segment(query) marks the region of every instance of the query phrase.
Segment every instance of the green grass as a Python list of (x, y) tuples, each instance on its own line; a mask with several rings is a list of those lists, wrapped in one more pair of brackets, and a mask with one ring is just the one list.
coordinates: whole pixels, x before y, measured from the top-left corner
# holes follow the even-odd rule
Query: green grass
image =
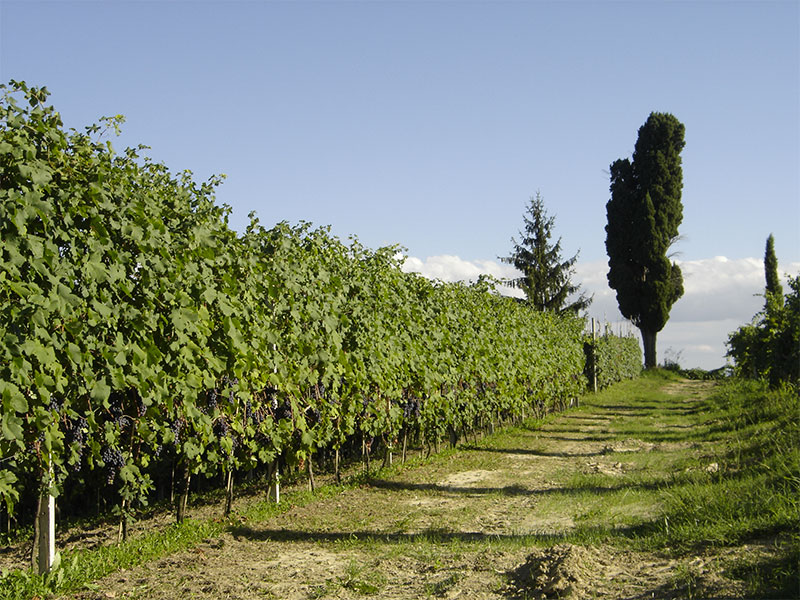
[(386, 586), (387, 578), (380, 571), (376, 570), (374, 564), (360, 564), (352, 560), (347, 568), (346, 575), (339, 580), (341, 586), (362, 595), (374, 595), (379, 593)]
[(694, 480), (670, 491), (667, 513), (674, 526), (666, 541), (671, 545), (688, 546), (700, 543), (731, 544), (761, 535), (795, 531), (800, 520), (800, 426), (798, 419), (800, 409), (796, 390), (771, 391), (760, 385), (751, 383), (730, 383), (711, 397), (717, 420), (715, 430), (728, 432), (716, 446), (719, 471), (712, 473), (698, 473)]
[(729, 562), (726, 566), (726, 570), (734, 577), (746, 582), (748, 595), (752, 597), (782, 599), (800, 596), (800, 578), (798, 578), (798, 565), (800, 565), (800, 538), (795, 534), (792, 539), (779, 545), (774, 556), (766, 558), (752, 558), (745, 556)]
[(444, 596), (447, 592), (450, 589), (463, 578), (463, 574), (459, 573), (453, 573), (441, 581), (433, 583), (425, 584), (425, 590), (428, 596)]
[(346, 486), (331, 486), (319, 487), (314, 495), (307, 491), (299, 491), (285, 495), (280, 504), (261, 501), (253, 503), (227, 520), (215, 519), (200, 520), (187, 519), (181, 524), (174, 524), (160, 531), (133, 537), (119, 544), (103, 546), (95, 549), (70, 551), (58, 556), (57, 562), (51, 572), (41, 576), (30, 571), (15, 570), (8, 573), (0, 573), (0, 600), (14, 600), (22, 598), (44, 597), (51, 593), (94, 588), (92, 582), (121, 569), (128, 569), (196, 546), (205, 540), (216, 537), (239, 526), (244, 522), (257, 523), (287, 511), (294, 506), (303, 506), (317, 500), (339, 494)]
[[(634, 439), (655, 444), (654, 452), (615, 455), (627, 470), (623, 479), (597, 473), (575, 473), (566, 480), (567, 494), (576, 525), (563, 539), (575, 544), (608, 543), (637, 550), (668, 552), (677, 557), (709, 548), (729, 547), (765, 539), (776, 539), (774, 557), (749, 559), (746, 555), (731, 562), (724, 570), (730, 577), (743, 580), (752, 597), (796, 597), (800, 591), (798, 572), (800, 550), (800, 405), (796, 389), (770, 390), (759, 382), (729, 381), (719, 385), (706, 400), (679, 408), (667, 394), (654, 388), (653, 382), (674, 380), (670, 373), (648, 373), (637, 381), (617, 386), (589, 400), (580, 410), (617, 416), (597, 438), (623, 440)], [(689, 567), (675, 576), (687, 597), (703, 597), (696, 587), (695, 575)], [(657, 511), (657, 516), (648, 516), (646, 507), (641, 519), (626, 517), (615, 521), (613, 514), (638, 503)], [(651, 420), (637, 419), (639, 409), (646, 408)], [(570, 431), (563, 421), (552, 431)], [(550, 498), (552, 504), (564, 506), (563, 498)], [(670, 449), (662, 451), (659, 445), (671, 445)], [(539, 505), (539, 510), (548, 511), (548, 505)]]
[(745, 556), (732, 562), (725, 571), (732, 577), (743, 580), (754, 597), (796, 597), (800, 589), (798, 570), (800, 554), (800, 443), (800, 403), (795, 389), (768, 390), (762, 383), (733, 381), (719, 386), (709, 398), (697, 431), (686, 437), (709, 441), (713, 453), (705, 462), (716, 462), (719, 470), (707, 471), (687, 460), (687, 468), (697, 467), (663, 488), (665, 501), (663, 526), (654, 526), (649, 534), (638, 538), (638, 547), (646, 549), (669, 549), (676, 555), (706, 547), (726, 547), (766, 538), (776, 539), (774, 557), (750, 559)]
[(224, 531), (224, 524), (211, 521), (187, 520), (183, 523), (174, 525), (154, 534), (146, 534), (126, 541), (118, 545), (104, 546), (97, 549), (69, 552), (59, 559), (50, 573), (41, 577), (29, 571), (13, 571), (0, 579), (0, 599), (40, 597), (54, 591), (67, 591), (92, 587), (91, 582), (119, 569), (128, 568), (196, 545), (206, 538), (216, 536)]

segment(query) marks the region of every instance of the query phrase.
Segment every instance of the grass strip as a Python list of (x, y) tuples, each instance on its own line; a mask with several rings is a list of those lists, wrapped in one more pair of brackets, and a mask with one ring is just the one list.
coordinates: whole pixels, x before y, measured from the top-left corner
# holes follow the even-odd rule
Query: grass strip
[[(82, 590), (98, 589), (94, 582), (114, 572), (135, 567), (196, 546), (204, 540), (241, 528), (243, 522), (257, 524), (287, 511), (293, 507), (302, 507), (312, 502), (334, 496), (346, 490), (362, 486), (373, 477), (389, 477), (409, 467), (446, 459), (459, 451), (448, 447), (432, 457), (412, 457), (404, 464), (397, 463), (368, 473), (358, 472), (341, 484), (328, 484), (317, 487), (315, 491), (299, 490), (285, 492), (280, 503), (265, 501), (256, 502), (235, 513), (228, 519), (189, 519), (153, 533), (146, 533), (117, 544), (91, 549), (83, 549), (57, 554), (56, 563), (50, 573), (40, 575), (31, 570), (0, 571), (0, 600), (18, 600), (22, 598), (39, 598)], [(485, 439), (505, 434), (505, 430), (500, 429)], [(537, 422), (537, 426), (555, 416), (555, 414)]]
[[(457, 455), (483, 448), (500, 450), (516, 443), (514, 438), (546, 425), (549, 432), (567, 436), (581, 418), (602, 424), (601, 438), (622, 445), (638, 442), (656, 447), (645, 453), (619, 455), (630, 469), (623, 478), (596, 473), (575, 473), (565, 481), (563, 491), (552, 496), (552, 503), (586, 504), (575, 526), (562, 532), (489, 536), (431, 529), (417, 534), (361, 535), (335, 541), (337, 545), (373, 547), (376, 555), (417, 547), (434, 556), (444, 548), (512, 548), (569, 543), (582, 546), (610, 544), (619, 548), (664, 553), (680, 558), (716, 548), (733, 547), (764, 538), (775, 539), (775, 553), (751, 558), (738, 555), (725, 566), (726, 576), (744, 580), (752, 597), (775, 597), (798, 588), (800, 468), (798, 401), (796, 390), (769, 390), (761, 384), (734, 382), (719, 384), (709, 396), (689, 403), (686, 396), (665, 393), (663, 387), (678, 378), (650, 372), (638, 380), (624, 383), (594, 396), (587, 396), (569, 419), (559, 421), (565, 412), (496, 432), (464, 448), (446, 450), (432, 457), (417, 456), (405, 463), (350, 477), (344, 485), (322, 485), (313, 493), (299, 488), (288, 491), (279, 505), (263, 501), (244, 504), (232, 519), (192, 520), (131, 539), (119, 545), (66, 553), (59, 567), (44, 577), (21, 571), (0, 575), (0, 600), (38, 597), (97, 587), (93, 582), (121, 569), (128, 569), (196, 546), (205, 540), (255, 525), (296, 507), (301, 507), (371, 483), (374, 478), (385, 479), (414, 467), (443, 468)], [(661, 505), (656, 514), (614, 521), (615, 510), (624, 502), (652, 502), (655, 498)], [(353, 571), (346, 580), (356, 587), (366, 579)], [(659, 444), (672, 444), (669, 451), (658, 449)]]
[(306, 505), (319, 499), (336, 495), (348, 487), (356, 485), (355, 481), (342, 485), (327, 485), (319, 487), (314, 493), (302, 490), (287, 492), (279, 504), (263, 501), (256, 502), (226, 519), (187, 519), (181, 524), (176, 523), (154, 533), (146, 533), (118, 544), (66, 552), (58, 556), (51, 573), (39, 575), (30, 570), (16, 570), (0, 573), (0, 600), (18, 600), (22, 598), (34, 598), (86, 589), (97, 589), (93, 582), (122, 569), (128, 569), (194, 547), (206, 539), (217, 537), (240, 526), (242, 522), (258, 523), (285, 512), (293, 507)]

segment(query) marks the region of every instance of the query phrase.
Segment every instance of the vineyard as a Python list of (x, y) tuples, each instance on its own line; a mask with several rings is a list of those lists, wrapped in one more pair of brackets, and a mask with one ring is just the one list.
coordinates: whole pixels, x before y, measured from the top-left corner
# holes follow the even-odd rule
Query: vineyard
[(583, 397), (578, 407), (494, 431), (428, 457), (415, 447), (406, 462), (365, 472), (356, 464), (343, 467), (341, 485), (328, 473), (320, 473), (314, 493), (299, 479), (288, 478), (279, 503), (267, 500), (257, 481), (242, 485), (231, 517), (221, 519), (220, 490), (192, 495), (189, 519), (175, 525), (160, 504), (133, 523), (128, 540), (117, 544), (114, 522), (91, 520), (60, 530), (61, 563), (43, 578), (24, 572), (25, 543), (0, 548), (0, 599), (53, 598), (64, 600), (219, 598), (308, 600), (314, 598), (475, 598), (502, 600), (573, 598), (796, 598), (798, 589), (797, 488), (800, 455), (796, 446), (798, 398), (790, 389), (770, 390), (758, 382), (687, 381), (667, 371), (656, 371)]
[(324, 228), (281, 223), (267, 230), (254, 216), (243, 235), (227, 227), (228, 209), (214, 204), (215, 179), (197, 185), (189, 173), (174, 175), (145, 156), (143, 147), (116, 154), (104, 135), (120, 126), (122, 118), (108, 118), (82, 132), (65, 129), (45, 90), (14, 82), (4, 87), (0, 129), (0, 391), (3, 407), (0, 446), (0, 491), (7, 534), (31, 526), (52, 496), (57, 498), (61, 519), (114, 509), (124, 540), (129, 520), (149, 502), (174, 495), (177, 521), (184, 519), (191, 481), (223, 481), (230, 512), (236, 474), (264, 475), (271, 483), (288, 470), (303, 470), (313, 488), (315, 465), (327, 465), (338, 479), (341, 461), (381, 459), (387, 465), (411, 443), (431, 451), (504, 423), (565, 408), (586, 389), (589, 369), (603, 386), (638, 374), (642, 362), (637, 341), (607, 334), (593, 341), (582, 318), (540, 312), (495, 292), (493, 282), (484, 279), (470, 285), (435, 282), (401, 271), (402, 255), (395, 246), (371, 251), (352, 238), (346, 244)]

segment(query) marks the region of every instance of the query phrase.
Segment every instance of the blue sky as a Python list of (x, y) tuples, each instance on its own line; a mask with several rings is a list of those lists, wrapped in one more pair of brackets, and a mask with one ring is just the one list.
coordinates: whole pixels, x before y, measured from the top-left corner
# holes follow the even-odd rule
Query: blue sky
[[(48, 2), (0, 0), (0, 80), (18, 79), (47, 86), (67, 125), (81, 129), (104, 115), (124, 114), (127, 121), (115, 147), (147, 143), (151, 156), (176, 171), (190, 168), (200, 180), (218, 172), (228, 175), (217, 198), (233, 208), (231, 224), (241, 231), (251, 210), (265, 223), (305, 220), (331, 227), (342, 238), (353, 233), (369, 246), (399, 243), (424, 266), (443, 256), (458, 257), (448, 265), (485, 265), (508, 252), (529, 197), (540, 189), (568, 256), (581, 249), (581, 277), (596, 295), (598, 318), (617, 319), (603, 283), (605, 224), (609, 163), (632, 153), (638, 129), (651, 111), (671, 112), (685, 124), (683, 241), (677, 246), (681, 260), (698, 265), (692, 289), (708, 291), (709, 278), (720, 284), (714, 294), (727, 294), (726, 284), (752, 273), (738, 311), (722, 319), (737, 324), (748, 320), (759, 307), (752, 297), (763, 284), (745, 260), (762, 260), (766, 236), (773, 232), (782, 270), (796, 273), (800, 262), (800, 2), (725, 2)], [(723, 364), (721, 328), (705, 342), (678, 336), (675, 348), (706, 368)], [(696, 333), (691, 314), (667, 325), (659, 346), (683, 325)]]

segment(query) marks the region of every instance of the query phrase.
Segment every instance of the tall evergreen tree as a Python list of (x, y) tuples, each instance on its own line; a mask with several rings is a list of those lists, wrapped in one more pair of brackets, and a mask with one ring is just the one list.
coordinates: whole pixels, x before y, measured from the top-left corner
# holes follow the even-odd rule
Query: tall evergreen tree
[[(548, 217), (541, 194), (537, 192), (536, 196), (531, 198), (524, 217), (524, 230), (520, 231), (521, 240), (518, 242), (512, 237), (513, 250), (510, 256), (499, 258), (502, 262), (512, 265), (522, 273), (521, 277), (508, 281), (512, 286), (522, 290), (525, 294), (528, 303), (540, 311), (566, 312), (578, 312), (587, 308), (592, 299), (579, 291), (580, 286), (572, 283), (571, 279), (578, 254), (562, 261), (561, 256), (561, 238), (554, 244), (550, 241), (553, 234), (554, 217)], [(578, 297), (569, 301), (571, 297), (579, 293)]]
[(774, 246), (774, 237), (771, 233), (766, 241), (766, 245), (764, 263), (766, 283), (766, 294), (768, 304), (771, 297), (783, 304), (783, 290), (778, 272), (778, 263)]
[(684, 126), (671, 114), (653, 112), (639, 130), (632, 161), (627, 159), (616, 160), (611, 166), (611, 198), (607, 204), (606, 248), (609, 258), (608, 284), (615, 289), (620, 312), (640, 329), (643, 341), (646, 367), (653, 367), (657, 365), (656, 338), (668, 320), (671, 307), (683, 294), (683, 280), (680, 268), (668, 259), (667, 252), (678, 236), (678, 227), (682, 220), (682, 173), (680, 153), (684, 146)]

